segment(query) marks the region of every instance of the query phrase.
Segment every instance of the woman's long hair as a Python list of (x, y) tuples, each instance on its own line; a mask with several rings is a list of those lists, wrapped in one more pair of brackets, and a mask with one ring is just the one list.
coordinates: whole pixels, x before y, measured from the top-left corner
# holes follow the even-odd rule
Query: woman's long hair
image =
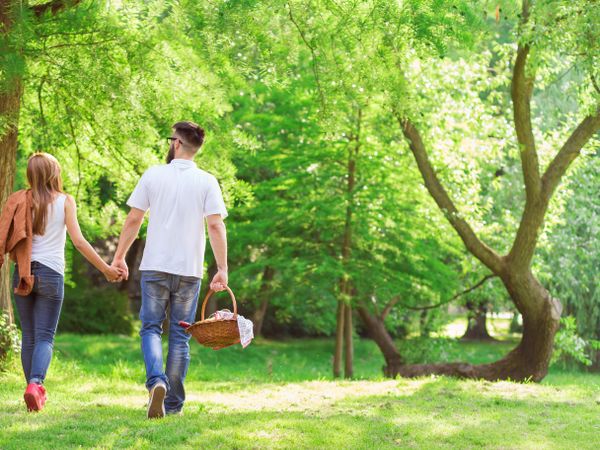
[(62, 193), (62, 186), (61, 169), (58, 160), (53, 156), (47, 153), (40, 152), (34, 154), (29, 158), (27, 168), (27, 178), (32, 191), (33, 209), (33, 234), (40, 235), (44, 235), (48, 217), (48, 207), (54, 200), (57, 193)]

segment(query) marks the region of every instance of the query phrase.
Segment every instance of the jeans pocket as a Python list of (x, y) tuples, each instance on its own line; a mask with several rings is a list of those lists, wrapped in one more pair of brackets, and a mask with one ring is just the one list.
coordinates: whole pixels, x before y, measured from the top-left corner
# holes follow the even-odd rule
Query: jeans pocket
[(176, 301), (187, 302), (193, 300), (197, 297), (199, 293), (200, 283), (200, 279), (196, 277), (188, 276), (179, 276), (179, 284), (175, 293)]
[(58, 275), (42, 273), (36, 275), (37, 281), (37, 294), (47, 298), (62, 299), (64, 289), (63, 278), (62, 276)]

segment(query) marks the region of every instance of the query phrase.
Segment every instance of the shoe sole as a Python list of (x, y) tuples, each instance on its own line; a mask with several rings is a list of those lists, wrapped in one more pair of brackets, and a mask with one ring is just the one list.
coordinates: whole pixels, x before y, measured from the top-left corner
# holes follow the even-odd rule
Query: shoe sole
[(28, 393), (24, 394), (24, 399), (27, 406), (28, 411), (37, 411), (41, 410), (41, 408), (35, 395), (33, 394)]
[(166, 395), (166, 387), (162, 385), (157, 386), (153, 387), (150, 393), (150, 398), (147, 415), (148, 419), (157, 418), (163, 418), (165, 414), (164, 403), (164, 399)]

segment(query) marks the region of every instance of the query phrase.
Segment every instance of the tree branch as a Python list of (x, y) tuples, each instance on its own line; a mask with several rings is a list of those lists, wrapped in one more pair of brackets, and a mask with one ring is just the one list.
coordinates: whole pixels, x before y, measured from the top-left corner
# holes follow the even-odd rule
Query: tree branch
[(31, 6), (30, 8), (34, 15), (39, 18), (46, 13), (49, 12), (53, 15), (69, 7), (75, 6), (81, 2), (81, 0), (53, 0), (46, 3)]
[(530, 49), (528, 45), (523, 46), (519, 46), (513, 70), (513, 74), (511, 86), (511, 93), (513, 105), (513, 114), (516, 133), (519, 146), (521, 163), (528, 202), (532, 202), (537, 199), (541, 189), (538, 155), (537, 154), (532, 128), (530, 107), (531, 97), (533, 89), (533, 78), (526, 77), (525, 73), (528, 54)]
[[(385, 306), (383, 310), (379, 315), (381, 319), (382, 320), (386, 320), (385, 319), (389, 313), (398, 302), (399, 302), (400, 298), (401, 297), (397, 296), (393, 298), (392, 298)], [(378, 313), (377, 310), (376, 313)]]
[(429, 160), (424, 144), (418, 131), (409, 119), (398, 117), (399, 122), (403, 133), (409, 142), (410, 148), (415, 158), (416, 162), (425, 184), (429, 192), (450, 223), (458, 233), (466, 247), (471, 253), (493, 272), (497, 274), (501, 271), (503, 264), (501, 257), (498, 254), (479, 239), (471, 227), (462, 217), (439, 180), (436, 173)]
[(448, 304), (462, 296), (475, 290), (482, 286), (486, 281), (497, 276), (494, 274), (488, 274), (480, 281), (474, 285), (456, 294), (452, 297), (439, 303), (431, 305), (421, 307), (417, 307), (404, 304), (399, 302), (399, 297), (396, 297), (389, 302), (388, 305), (395, 300), (394, 304), (398, 303), (402, 306), (408, 309), (419, 311), (433, 309)]
[(600, 106), (594, 115), (586, 116), (572, 133), (547, 168), (542, 178), (543, 188), (543, 197), (546, 202), (549, 201), (560, 180), (573, 161), (580, 155), (580, 151), (593, 135), (600, 130)]
[[(541, 186), (539, 164), (532, 127), (530, 106), (534, 82), (534, 77), (526, 77), (527, 60), (530, 49), (529, 44), (518, 46), (517, 54), (514, 65), (511, 86), (511, 94), (513, 105), (513, 115), (523, 173), (527, 199), (527, 203), (534, 203), (540, 194)], [(525, 25), (529, 18), (529, 0), (523, 0), (522, 5), (521, 25)]]
[(310, 51), (311, 55), (311, 60), (312, 68), (316, 83), (319, 94), (321, 105), (324, 111), (326, 108), (325, 97), (322, 89), (317, 63), (316, 53), (315, 49), (308, 41), (303, 30), (300, 27), (293, 15), (292, 10), (291, 4), (289, 2), (287, 3), (289, 14), (290, 19), (299, 33), (302, 40), (307, 47)]

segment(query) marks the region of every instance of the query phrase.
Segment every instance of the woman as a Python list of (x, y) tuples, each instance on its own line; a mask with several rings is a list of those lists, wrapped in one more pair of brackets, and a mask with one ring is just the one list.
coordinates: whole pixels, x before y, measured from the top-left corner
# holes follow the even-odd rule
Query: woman
[[(78, 223), (74, 198), (62, 192), (61, 168), (56, 158), (46, 153), (37, 153), (28, 158), (27, 177), (30, 189), (26, 191), (20, 191), (10, 196), (20, 199), (21, 205), (14, 205), (15, 211), (21, 209), (28, 211), (27, 220), (20, 222), (29, 227), (30, 241), (18, 248), (13, 283), (16, 304), (22, 328), (22, 344), (21, 359), (26, 380), (28, 384), (24, 397), (28, 411), (40, 411), (46, 402), (46, 391), (43, 384), (51, 359), (54, 339), (63, 300), (65, 259), (64, 250), (67, 231), (78, 251), (110, 281), (118, 281), (121, 277), (120, 271), (104, 262), (83, 236)], [(20, 227), (17, 211), (12, 217), (12, 236), (8, 240), (15, 240), (15, 230)], [(6, 222), (5, 212), (2, 219)], [(30, 262), (30, 268), (24, 268)], [(28, 202), (24, 207), (22, 201)], [(21, 238), (28, 233), (23, 232)], [(6, 251), (11, 250), (5, 245)], [(7, 205), (11, 203), (10, 197)]]

